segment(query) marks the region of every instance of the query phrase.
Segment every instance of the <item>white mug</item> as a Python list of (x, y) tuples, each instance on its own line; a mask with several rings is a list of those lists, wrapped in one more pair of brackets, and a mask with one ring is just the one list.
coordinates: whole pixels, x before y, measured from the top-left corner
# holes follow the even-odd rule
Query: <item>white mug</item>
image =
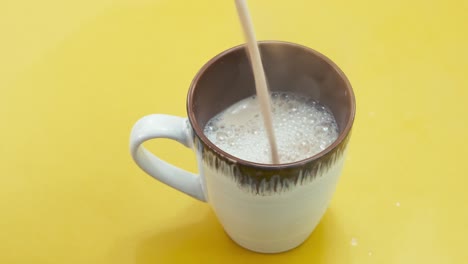
[[(248, 58), (243, 45), (235, 47), (223, 52), (212, 59), (198, 72), (191, 85), (187, 100), (188, 118), (157, 114), (150, 115), (142, 118), (133, 127), (130, 139), (130, 150), (133, 158), (140, 168), (156, 179), (201, 201), (209, 203), (227, 233), (239, 245), (253, 251), (265, 253), (276, 253), (289, 250), (302, 244), (312, 232), (326, 211), (341, 173), (355, 113), (355, 100), (351, 85), (341, 70), (330, 60), (323, 55), (309, 48), (291, 43), (275, 41), (265, 41), (259, 43), (270, 91), (288, 91), (312, 97), (330, 108), (338, 124), (339, 135), (336, 141), (323, 151), (307, 159), (292, 163), (275, 165), (254, 163), (237, 158), (221, 150), (203, 134), (203, 127), (211, 118), (232, 104), (255, 93), (254, 81)], [(157, 138), (168, 138), (173, 139), (194, 150), (198, 163), (199, 171), (198, 175), (185, 171), (157, 158), (142, 146), (143, 142)]]

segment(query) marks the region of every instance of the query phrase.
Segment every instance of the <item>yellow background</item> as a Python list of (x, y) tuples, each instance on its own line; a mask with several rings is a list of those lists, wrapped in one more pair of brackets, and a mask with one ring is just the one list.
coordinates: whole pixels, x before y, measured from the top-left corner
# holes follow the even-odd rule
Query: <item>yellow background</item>
[[(243, 41), (233, 1), (184, 0), (142, 1), (120, 0), (43, 1), (1, 0), (0, 8), (0, 263), (361, 263), (468, 263), (468, 160), (468, 14), (468, 1), (404, 1), (298, 1), (249, 0), (249, 4), (259, 39), (279, 39), (307, 45), (327, 55), (339, 65), (348, 76), (355, 90), (358, 108), (347, 164), (330, 208), (313, 234), (302, 246), (285, 254), (263, 255), (243, 250), (228, 239), (208, 206), (162, 184), (145, 175), (132, 161), (128, 152), (128, 138), (131, 127), (138, 118), (151, 113), (164, 113), (185, 116), (185, 99), (189, 84), (199, 68), (214, 55)], [(149, 144), (150, 149), (169, 161), (188, 170), (197, 171), (193, 153), (174, 142), (160, 140)], [(357, 246), (351, 246), (352, 237), (358, 240)]]

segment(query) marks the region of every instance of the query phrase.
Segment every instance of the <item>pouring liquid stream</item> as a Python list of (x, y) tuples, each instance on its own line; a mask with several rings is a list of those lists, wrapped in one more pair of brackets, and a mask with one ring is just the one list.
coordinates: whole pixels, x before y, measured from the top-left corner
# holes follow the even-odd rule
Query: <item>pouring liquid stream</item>
[(273, 164), (280, 164), (279, 160), (278, 149), (274, 131), (273, 129), (271, 101), (264, 70), (258, 46), (256, 39), (252, 21), (249, 12), (247, 5), (245, 0), (235, 0), (239, 17), (247, 44), (247, 48), (254, 75), (256, 91), (265, 128), (270, 146), (271, 158)]

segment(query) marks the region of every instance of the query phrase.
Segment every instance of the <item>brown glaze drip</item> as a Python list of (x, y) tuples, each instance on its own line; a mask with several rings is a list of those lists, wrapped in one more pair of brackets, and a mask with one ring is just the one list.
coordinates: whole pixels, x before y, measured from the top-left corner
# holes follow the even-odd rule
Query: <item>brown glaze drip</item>
[(219, 155), (206, 146), (198, 137), (194, 138), (196, 148), (201, 151), (203, 161), (205, 165), (215, 170), (221, 175), (225, 175), (229, 177), (242, 189), (253, 194), (262, 196), (286, 192), (294, 189), (294, 188), (311, 182), (318, 177), (326, 174), (344, 154), (346, 150), (350, 135), (350, 134), (335, 148), (319, 159), (299, 161), (299, 162), (273, 167), (266, 169), (259, 164), (252, 163), (248, 164), (241, 164), (234, 160), (230, 159), (225, 156)]

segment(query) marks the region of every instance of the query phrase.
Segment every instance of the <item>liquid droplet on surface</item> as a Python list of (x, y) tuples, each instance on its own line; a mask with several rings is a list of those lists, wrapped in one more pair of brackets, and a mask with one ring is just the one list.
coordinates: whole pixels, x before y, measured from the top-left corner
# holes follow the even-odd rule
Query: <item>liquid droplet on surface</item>
[(357, 246), (358, 244), (358, 242), (356, 238), (352, 238), (350, 243), (351, 243), (352, 246)]

